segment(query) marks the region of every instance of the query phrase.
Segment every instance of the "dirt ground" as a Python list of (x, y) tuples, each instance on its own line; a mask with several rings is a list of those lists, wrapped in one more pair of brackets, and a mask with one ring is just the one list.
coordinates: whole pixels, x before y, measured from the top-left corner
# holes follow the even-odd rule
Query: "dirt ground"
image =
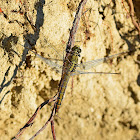
[[(128, 4), (125, 0), (123, 5), (121, 0), (104, 0), (98, 1), (92, 0), (88, 0), (81, 19), (78, 31), (76, 35), (76, 44), (80, 45), (82, 52), (78, 63), (83, 63), (87, 61), (94, 60), (125, 51), (136, 50), (131, 53), (125, 54), (100, 65), (88, 70), (96, 72), (114, 72), (121, 73), (116, 75), (106, 74), (102, 75), (96, 74), (77, 75), (73, 77), (73, 89), (72, 86), (72, 77), (69, 81), (65, 96), (58, 114), (55, 118), (55, 128), (57, 140), (140, 140), (140, 51), (134, 49), (140, 46), (139, 44), (138, 33), (127, 13), (129, 10)], [(25, 47), (28, 47), (28, 41), (32, 46), (34, 51), (44, 57), (48, 57), (62, 59), (63, 55), (69, 36), (69, 30), (71, 29), (76, 10), (80, 0), (26, 0), (22, 1), (12, 0), (8, 2), (7, 0), (0, 0), (0, 7), (4, 13), (0, 13), (0, 87), (0, 140), (9, 140), (16, 135), (20, 128), (22, 128), (32, 115), (40, 104), (56, 94), (61, 75), (37, 57)], [(42, 109), (35, 120), (34, 124), (26, 130), (20, 138), (22, 140), (27, 140), (41, 128), (47, 120), (51, 112), (52, 106), (50, 103)], [(37, 136), (34, 140), (52, 140), (51, 128), (49, 123), (46, 129)], [(135, 0), (134, 4), (137, 14), (137, 19), (140, 19), (139, 12), (140, 0)], [(27, 19), (39, 29), (38, 31), (35, 31)], [(20, 8), (27, 13), (27, 18), (20, 12)]]

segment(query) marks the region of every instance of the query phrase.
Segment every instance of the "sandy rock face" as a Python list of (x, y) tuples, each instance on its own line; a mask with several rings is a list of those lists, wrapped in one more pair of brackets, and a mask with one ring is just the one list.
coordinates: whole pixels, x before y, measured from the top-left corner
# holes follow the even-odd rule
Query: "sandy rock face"
[[(20, 1), (12, 0), (8, 2), (5, 0), (0, 0), (0, 8), (4, 11), (0, 15), (0, 82), (0, 140), (8, 140), (17, 134), (20, 128), (24, 126), (39, 105), (43, 102), (56, 94), (61, 74), (57, 72), (38, 58), (30, 51), (26, 47), (30, 44), (35, 52), (44, 57), (49, 57), (55, 59), (63, 59), (63, 55), (69, 36), (69, 29), (71, 29), (76, 10), (80, 0), (51, 0), (24, 0)], [(56, 136), (58, 140), (113, 140), (132, 140), (140, 139), (140, 51), (136, 49), (133, 53), (125, 54), (116, 58), (106, 63), (99, 65), (87, 71), (102, 72), (116, 72), (121, 74), (111, 75), (112, 74), (104, 75), (93, 74), (81, 75), (77, 75), (73, 77), (73, 88), (71, 91), (71, 79), (69, 82), (64, 99), (58, 114), (55, 118), (55, 124)], [(81, 19), (78, 31), (76, 35), (76, 44), (80, 45), (82, 50), (81, 56), (78, 63), (84, 63), (84, 62), (101, 58), (128, 50), (133, 50), (139, 46), (138, 32), (132, 23), (131, 18), (127, 17), (126, 9), (129, 11), (128, 3), (124, 1), (124, 5), (118, 0), (110, 2), (110, 0), (99, 1), (88, 0)], [(33, 136), (44, 124), (47, 120), (51, 112), (52, 107), (50, 103), (41, 110), (32, 127), (27, 129), (19, 139), (26, 140)], [(52, 139), (50, 124), (40, 135), (35, 138), (37, 140)], [(136, 14), (139, 19), (139, 13), (136, 5)], [(37, 27), (37, 32), (31, 24)], [(136, 0), (134, 6), (140, 2)], [(26, 11), (27, 13), (26, 18), (23, 13)], [(60, 60), (58, 63), (63, 64)]]

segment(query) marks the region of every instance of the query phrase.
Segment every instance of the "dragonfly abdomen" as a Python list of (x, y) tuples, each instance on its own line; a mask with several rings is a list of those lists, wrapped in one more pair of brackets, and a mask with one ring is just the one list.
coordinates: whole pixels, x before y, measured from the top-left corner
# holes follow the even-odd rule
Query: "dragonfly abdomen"
[[(55, 110), (56, 110), (57, 113), (61, 105), (61, 103), (63, 99), (67, 85), (68, 82), (70, 77), (70, 72), (66, 74), (63, 74), (66, 76), (62, 76), (59, 87), (58, 91), (59, 93), (57, 101)], [(63, 79), (63, 77), (64, 77), (64, 78)]]

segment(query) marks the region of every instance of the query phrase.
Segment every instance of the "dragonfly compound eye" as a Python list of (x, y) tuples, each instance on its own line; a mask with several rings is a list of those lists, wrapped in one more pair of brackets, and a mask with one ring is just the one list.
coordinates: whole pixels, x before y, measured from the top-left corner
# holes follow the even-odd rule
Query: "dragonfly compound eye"
[(81, 51), (80, 46), (76, 45), (72, 48), (72, 51), (79, 53), (77, 54), (81, 53)]

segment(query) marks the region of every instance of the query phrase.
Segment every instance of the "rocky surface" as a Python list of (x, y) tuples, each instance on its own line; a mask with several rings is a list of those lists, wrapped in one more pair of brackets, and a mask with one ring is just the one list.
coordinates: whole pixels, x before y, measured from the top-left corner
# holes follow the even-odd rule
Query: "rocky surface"
[[(80, 0), (45, 0), (27, 0), (21, 1), (12, 0), (8, 2), (5, 0), (0, 0), (0, 7), (4, 13), (0, 13), (0, 59), (0, 112), (0, 140), (10, 140), (29, 119), (40, 104), (57, 93), (57, 89), (61, 75), (47, 65), (26, 48), (29, 42), (32, 46), (34, 51), (44, 57), (48, 57), (62, 59), (65, 47), (69, 37), (69, 29), (71, 28), (75, 13)], [(117, 75), (96, 75), (78, 75), (73, 77), (73, 88), (71, 91), (71, 84), (72, 80), (69, 82), (63, 102), (58, 114), (55, 118), (55, 125), (56, 135), (58, 140), (124, 140), (136, 140), (140, 139), (140, 55), (140, 51), (136, 49), (133, 53), (125, 54), (110, 61), (97, 66), (87, 71), (106, 72), (116, 72), (121, 74)], [(125, 51), (132, 50), (139, 46), (138, 34), (131, 20), (127, 14), (126, 9), (129, 11), (128, 3), (124, 1), (124, 5), (118, 0), (114, 1), (106, 0), (97, 1), (89, 0), (84, 9), (85, 13), (82, 16), (76, 38), (76, 44), (80, 45), (82, 50), (81, 56), (79, 63), (105, 57), (111, 55)], [(51, 104), (41, 110), (32, 127), (28, 128), (19, 139), (23, 140), (27, 140), (44, 125), (51, 112), (52, 107)], [(50, 124), (42, 133), (35, 138), (37, 140), (52, 139)], [(26, 18), (22, 13), (26, 10), (28, 19), (40, 30), (34, 31)], [(137, 5), (140, 1), (135, 1), (137, 15), (139, 15), (139, 10)], [(21, 6), (22, 12), (19, 11)]]

